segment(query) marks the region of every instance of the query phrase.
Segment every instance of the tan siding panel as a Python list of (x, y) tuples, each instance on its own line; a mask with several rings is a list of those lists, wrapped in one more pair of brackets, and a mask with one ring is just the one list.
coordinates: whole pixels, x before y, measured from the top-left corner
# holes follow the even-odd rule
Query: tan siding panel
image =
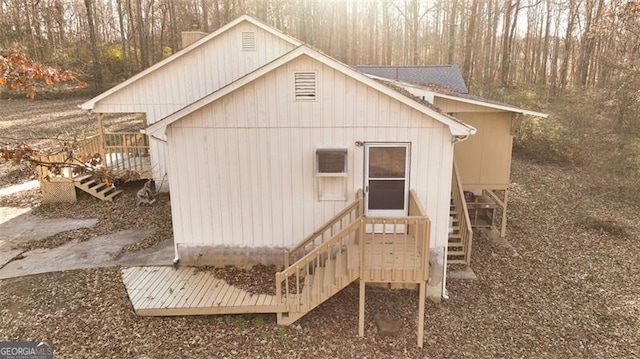
[(512, 143), (511, 128), (511, 121), (512, 115), (508, 113), (460, 113), (459, 118), (477, 128), (478, 132), (467, 140), (456, 145), (455, 152), (456, 163), (458, 164), (462, 183), (468, 189), (481, 189), (504, 188), (509, 185)]

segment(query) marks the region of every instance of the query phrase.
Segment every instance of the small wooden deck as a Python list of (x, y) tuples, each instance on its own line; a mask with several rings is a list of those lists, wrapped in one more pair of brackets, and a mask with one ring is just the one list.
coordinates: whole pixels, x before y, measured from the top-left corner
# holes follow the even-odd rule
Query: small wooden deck
[(169, 316), (258, 313), (275, 313), (282, 310), (282, 306), (277, 306), (277, 298), (271, 295), (253, 294), (228, 284), (224, 280), (217, 278), (209, 271), (198, 271), (192, 267), (180, 267), (176, 269), (169, 266), (156, 266), (152, 267), (134, 267), (122, 269), (122, 278), (135, 311), (138, 316)]

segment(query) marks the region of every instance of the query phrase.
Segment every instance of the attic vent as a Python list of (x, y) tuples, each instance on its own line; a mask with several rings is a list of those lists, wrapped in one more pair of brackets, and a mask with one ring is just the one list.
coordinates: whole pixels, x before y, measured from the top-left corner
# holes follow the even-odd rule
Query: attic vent
[(256, 51), (256, 44), (255, 33), (253, 32), (242, 32), (241, 35), (242, 47), (242, 51)]
[(316, 100), (317, 95), (316, 90), (317, 85), (316, 76), (316, 72), (297, 72), (294, 74), (295, 90), (295, 101), (301, 101)]

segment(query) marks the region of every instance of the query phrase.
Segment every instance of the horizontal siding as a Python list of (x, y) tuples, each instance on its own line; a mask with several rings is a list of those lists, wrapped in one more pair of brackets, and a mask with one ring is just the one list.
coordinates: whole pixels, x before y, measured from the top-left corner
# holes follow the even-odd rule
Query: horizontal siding
[[(172, 167), (170, 172), (172, 199), (175, 216), (174, 235), (177, 243), (189, 245), (212, 245), (246, 247), (289, 247), (312, 232), (354, 199), (356, 191), (363, 187), (363, 148), (355, 145), (355, 141), (386, 142), (412, 142), (410, 187), (417, 191), (433, 222), (432, 245), (445, 245), (447, 234), (452, 151), (450, 132), (446, 126), (375, 90), (317, 62), (304, 58), (292, 62), (176, 122), (168, 129)], [(314, 171), (315, 150), (321, 147), (342, 147), (348, 149), (347, 201), (317, 201), (317, 181)], [(318, 74), (318, 101), (293, 102), (293, 73), (297, 70), (315, 70)]]

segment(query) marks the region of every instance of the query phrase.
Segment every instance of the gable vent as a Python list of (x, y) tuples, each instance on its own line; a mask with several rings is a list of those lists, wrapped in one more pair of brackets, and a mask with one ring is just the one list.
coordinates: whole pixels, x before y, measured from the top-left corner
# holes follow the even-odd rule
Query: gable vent
[(317, 85), (316, 76), (316, 72), (297, 72), (294, 74), (295, 88), (295, 101), (316, 100), (317, 95), (316, 90)]
[(256, 51), (256, 45), (255, 32), (242, 32), (241, 35), (242, 47), (242, 51)]

